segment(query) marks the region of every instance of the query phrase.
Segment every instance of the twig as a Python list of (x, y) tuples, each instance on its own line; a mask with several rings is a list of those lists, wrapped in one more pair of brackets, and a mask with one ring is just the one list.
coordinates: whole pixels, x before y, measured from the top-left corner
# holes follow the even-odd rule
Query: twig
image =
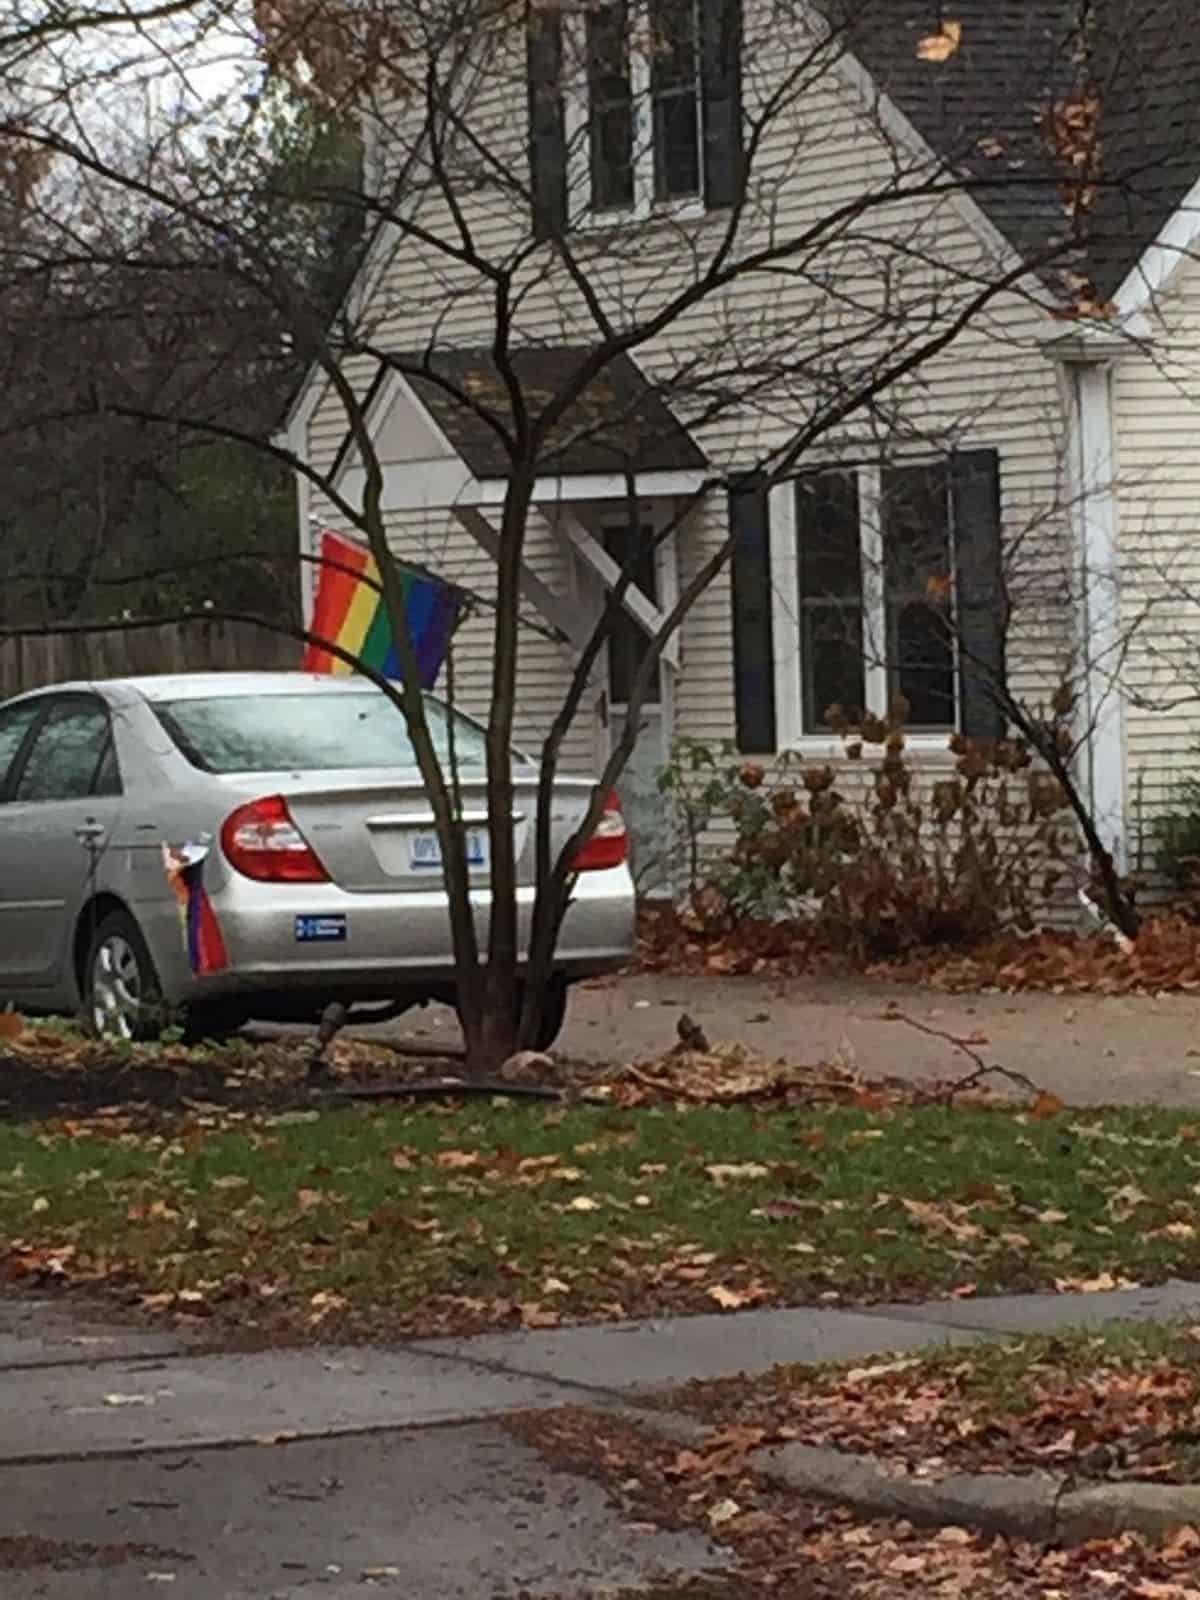
[(951, 1083), (939, 1098), (947, 1101), (975, 1087), (988, 1075), (997, 1074), (1018, 1085), (1036, 1098), (1046, 1092), (1024, 1073), (996, 1064), (989, 1065), (974, 1047), (969, 1038), (929, 1026), (890, 1006), (881, 1016), (880, 1020), (903, 1023), (930, 1037), (945, 1041), (964, 1053), (974, 1063), (974, 1070), (962, 1078)]

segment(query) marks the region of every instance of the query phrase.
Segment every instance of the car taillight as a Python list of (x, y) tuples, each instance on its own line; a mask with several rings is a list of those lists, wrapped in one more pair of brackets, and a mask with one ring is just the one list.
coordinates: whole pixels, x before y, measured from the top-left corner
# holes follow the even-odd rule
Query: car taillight
[(605, 806), (592, 837), (576, 854), (573, 870), (580, 871), (604, 869), (619, 866), (628, 858), (629, 835), (618, 797), (614, 791), (606, 798)]
[(284, 799), (279, 795), (253, 801), (238, 808), (225, 820), (221, 832), (222, 848), (231, 865), (246, 877), (259, 881), (305, 883), (329, 881), (325, 868), (293, 820)]

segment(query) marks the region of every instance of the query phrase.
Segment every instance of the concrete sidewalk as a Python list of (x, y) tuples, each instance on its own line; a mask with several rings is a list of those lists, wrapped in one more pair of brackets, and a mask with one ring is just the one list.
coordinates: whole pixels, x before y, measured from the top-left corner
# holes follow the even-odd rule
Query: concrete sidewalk
[[(115, 1328), (77, 1314), (68, 1300), (0, 1301), (0, 1570), (4, 1600), (121, 1600), (146, 1585), (164, 1584), (185, 1600), (356, 1596), (381, 1583), (433, 1598), (575, 1593), (601, 1581), (618, 1588), (720, 1565), (724, 1554), (702, 1536), (626, 1527), (595, 1486), (552, 1469), (496, 1425), (505, 1412), (570, 1404), (607, 1405), (650, 1387), (790, 1362), (844, 1358), (1127, 1317), (1200, 1316), (1200, 1284), (1171, 1284), (1155, 1289), (1091, 1295), (1025, 1296), (840, 1310), (808, 1308), (419, 1342), (394, 1348), (313, 1349), (245, 1354), (199, 1354), (187, 1341)], [(18, 1539), (29, 1534), (52, 1543), (32, 1554)]]
[[(941, 995), (932, 990), (876, 981), (835, 979), (685, 978), (641, 974), (574, 990), (559, 1048), (584, 1059), (633, 1061), (660, 1053), (674, 1044), (676, 1023), (684, 1010), (704, 1026), (713, 1040), (740, 1040), (766, 1055), (813, 1063), (848, 1050), (865, 1074), (913, 1079), (962, 1075), (972, 1064), (948, 1043), (883, 1017), (889, 1003), (930, 1027), (967, 1036), (981, 1031), (989, 1042), (978, 1049), (987, 1060), (1023, 1072), (1070, 1104), (1139, 1103), (1200, 1107), (1200, 998), (1179, 994), (1120, 997), (1031, 994)], [(379, 1035), (425, 1044), (457, 1041), (455, 1019), (442, 1008), (431, 1007), (378, 1030)]]

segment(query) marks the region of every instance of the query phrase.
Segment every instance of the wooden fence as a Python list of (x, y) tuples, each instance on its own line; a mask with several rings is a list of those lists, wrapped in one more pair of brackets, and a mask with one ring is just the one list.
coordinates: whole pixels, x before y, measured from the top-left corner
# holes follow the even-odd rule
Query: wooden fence
[(293, 639), (245, 624), (216, 621), (166, 625), (140, 630), (107, 630), (90, 633), (57, 633), (0, 640), (0, 701), (24, 690), (60, 682), (203, 670), (264, 670), (299, 667), (303, 646)]

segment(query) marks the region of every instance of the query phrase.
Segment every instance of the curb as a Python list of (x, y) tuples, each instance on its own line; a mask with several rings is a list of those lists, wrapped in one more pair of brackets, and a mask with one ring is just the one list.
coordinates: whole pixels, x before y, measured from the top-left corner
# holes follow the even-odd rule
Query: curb
[[(749, 1453), (747, 1468), (797, 1493), (850, 1506), (873, 1517), (898, 1518), (925, 1525), (964, 1525), (1033, 1542), (1074, 1544), (1133, 1531), (1155, 1540), (1184, 1525), (1200, 1526), (1200, 1485), (1166, 1485), (1130, 1482), (1106, 1483), (1068, 1490), (1069, 1479), (1043, 1474), (951, 1474), (939, 1479), (922, 1479), (890, 1472), (877, 1459), (822, 1446), (791, 1442)], [(687, 1445), (702, 1444), (712, 1429), (683, 1413), (654, 1411), (627, 1403), (604, 1408), (606, 1412), (671, 1442)]]

